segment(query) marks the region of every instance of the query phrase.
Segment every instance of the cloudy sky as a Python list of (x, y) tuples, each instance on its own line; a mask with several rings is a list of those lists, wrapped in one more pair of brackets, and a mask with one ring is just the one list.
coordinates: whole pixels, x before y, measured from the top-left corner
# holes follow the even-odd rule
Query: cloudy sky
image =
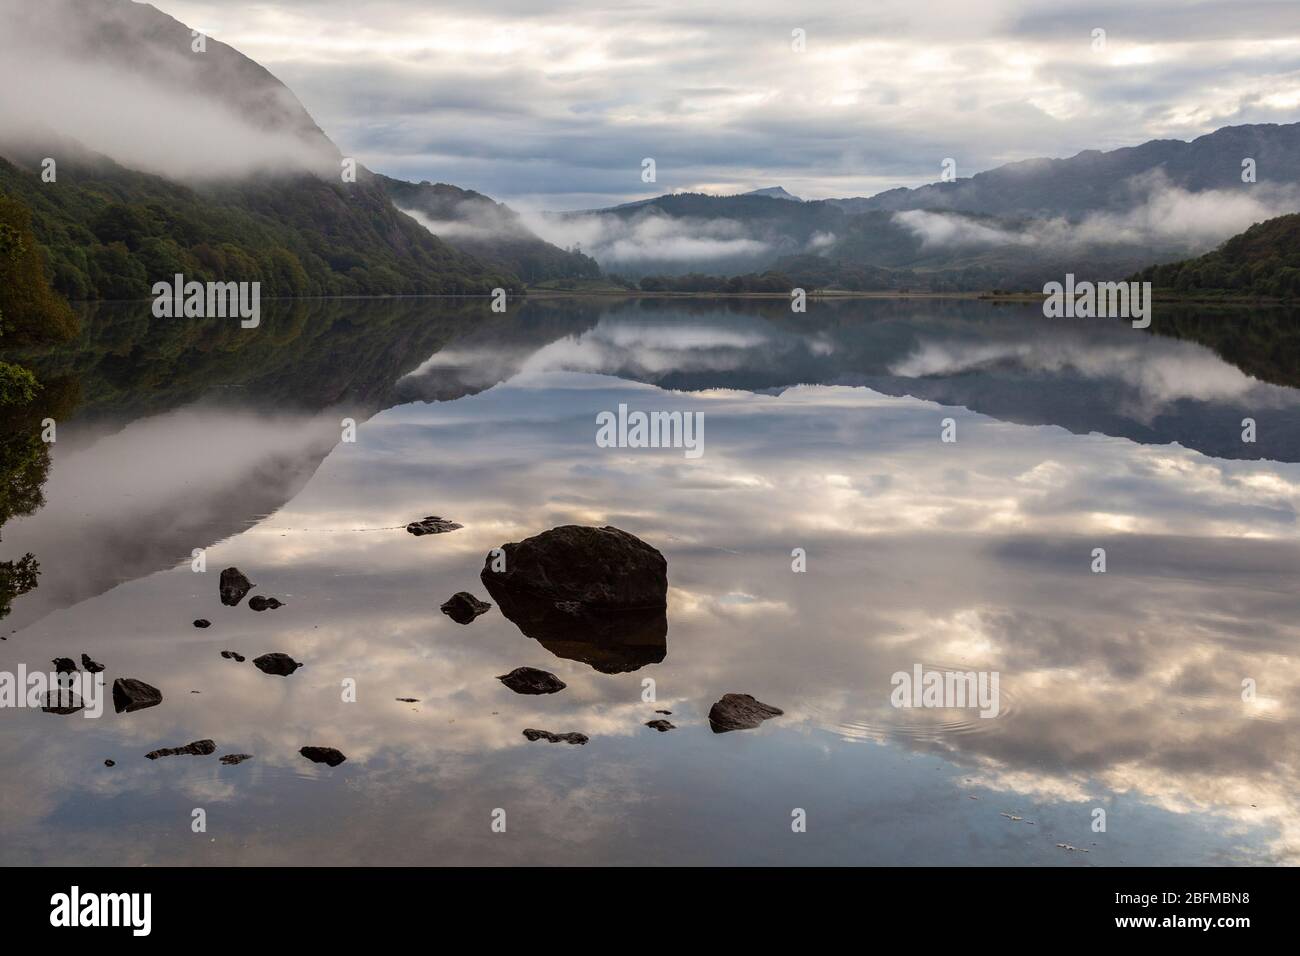
[[(213, 0), (156, 0), (157, 7), (258, 59), (291, 87), (342, 150), (393, 176), (454, 182), (530, 208), (587, 208), (681, 189), (726, 192), (777, 184), (808, 198), (859, 195), (936, 180), (943, 158), (954, 157), (963, 176), (1012, 160), (1136, 144), (1154, 138), (1189, 138), (1229, 124), (1300, 120), (1300, 5), (1293, 0), (1164, 0), (1074, 3), (1056, 0), (817, 0), (795, 9), (783, 0), (651, 0), (617, 3), (600, 0), (291, 0), (235, 3)], [(658, 183), (641, 182), (641, 161), (656, 159)], [(805, 30), (806, 50), (791, 49), (794, 30)], [(1093, 49), (1096, 29), (1105, 30), (1105, 49)]]

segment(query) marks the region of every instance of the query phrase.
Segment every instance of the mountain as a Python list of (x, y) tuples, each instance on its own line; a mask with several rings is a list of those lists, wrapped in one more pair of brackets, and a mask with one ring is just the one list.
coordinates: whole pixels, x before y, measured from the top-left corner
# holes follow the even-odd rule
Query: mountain
[[(148, 297), (152, 284), (178, 273), (200, 281), (259, 281), (268, 296), (485, 293), (496, 287), (519, 289), (522, 284), (510, 270), (486, 265), (446, 244), (394, 207), (378, 178), (357, 165), (355, 181), (345, 181), (344, 159), (290, 91), (264, 68), (211, 37), (197, 53), (190, 28), (148, 5), (119, 0), (47, 0), (39, 5), (0, 0), (7, 31), (0, 38), (0, 81), (11, 80), (14, 69), (28, 70), (27, 83), (45, 84), (41, 98), (24, 107), (20, 85), (5, 83), (15, 93), (0, 110), (0, 193), (31, 208), (32, 230), (46, 251), (55, 289), (72, 299)], [(46, 183), (41, 175), (46, 157), (57, 161), (55, 181)], [(47, 128), (55, 116), (67, 129)]]
[(1131, 278), (1138, 281), (1150, 281), (1156, 289), (1191, 296), (1252, 296), (1294, 300), (1300, 298), (1300, 214), (1290, 214), (1259, 223), (1226, 241), (1214, 251), (1193, 259), (1149, 267)]
[(771, 198), (799, 202), (804, 201), (799, 197), (794, 195), (785, 190), (783, 187), (778, 186), (776, 187), (768, 187), (749, 191), (739, 195), (752, 196), (763, 196)]
[[(1190, 141), (1160, 140), (1109, 151), (1088, 150), (1066, 159), (1035, 158), (1008, 164), (965, 179), (886, 191), (871, 197), (827, 200), (848, 212), (918, 210), (938, 210), (1008, 216), (1077, 218), (1100, 211), (1125, 211), (1136, 198), (1130, 182), (1142, 193), (1153, 177), (1159, 185), (1194, 193), (1215, 190), (1241, 191), (1255, 187), (1294, 187), (1300, 184), (1300, 168), (1294, 161), (1300, 153), (1300, 124), (1259, 124), (1223, 128)], [(1242, 183), (1243, 159), (1254, 158), (1257, 183)]]
[[(1254, 222), (1300, 208), (1300, 124), (1228, 127), (1189, 142), (1162, 140), (1106, 152), (1090, 150), (1067, 159), (1030, 159), (952, 182), (884, 192), (872, 197), (793, 202), (780, 186), (725, 198), (686, 193), (662, 196), (610, 208), (565, 214), (566, 224), (582, 224), (605, 241), (586, 248), (608, 271), (667, 288), (702, 284), (721, 289), (729, 277), (742, 277), (744, 289), (770, 284), (764, 274), (776, 274), (806, 288), (971, 290), (1036, 288), (1069, 272), (1092, 279), (1119, 279), (1148, 265), (1199, 255)], [(1243, 182), (1243, 160), (1252, 160), (1256, 182)]]
[(477, 192), (442, 183), (411, 183), (376, 174), (377, 181), (395, 205), (449, 245), (500, 271), (510, 273), (530, 284), (556, 279), (599, 278), (602, 270), (595, 260), (575, 250), (564, 250), (542, 239), (525, 225), (516, 211)]

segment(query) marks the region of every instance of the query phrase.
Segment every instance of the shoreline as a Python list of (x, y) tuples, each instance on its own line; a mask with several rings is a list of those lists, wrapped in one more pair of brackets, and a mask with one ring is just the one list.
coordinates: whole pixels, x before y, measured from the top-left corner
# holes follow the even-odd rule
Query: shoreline
[[(789, 292), (683, 292), (604, 289), (579, 290), (532, 289), (512, 294), (507, 298), (540, 299), (592, 298), (789, 300)], [(999, 293), (986, 291), (957, 291), (935, 292), (827, 290), (806, 292), (807, 300), (933, 299), (1020, 303), (1040, 303), (1048, 297), (1042, 292)], [(444, 294), (384, 295), (265, 297), (260, 301), (284, 302), (458, 300), (491, 300), (493, 295)], [(1217, 304), (1277, 307), (1300, 307), (1300, 300), (1293, 300), (1247, 296), (1184, 296), (1153, 291), (1152, 301), (1212, 305)], [(73, 307), (127, 303), (152, 303), (155, 299), (150, 298), (67, 300)]]

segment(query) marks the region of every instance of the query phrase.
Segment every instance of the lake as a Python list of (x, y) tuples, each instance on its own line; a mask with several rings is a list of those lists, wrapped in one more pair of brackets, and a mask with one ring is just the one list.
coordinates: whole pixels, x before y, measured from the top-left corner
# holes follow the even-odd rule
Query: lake
[[(91, 719), (21, 707), (0, 709), (0, 862), (7, 864), (914, 864), (1107, 866), (1295, 863), (1300, 857), (1299, 715), (1300, 399), (1296, 316), (1278, 312), (1158, 309), (1151, 331), (1104, 320), (1045, 320), (1038, 306), (930, 298), (810, 302), (805, 315), (779, 301), (544, 299), (493, 314), (486, 298), (278, 303), (253, 331), (232, 320), (154, 320), (146, 303), (87, 308), (79, 342), (32, 356), (58, 436), (44, 444), (32, 419), (8, 423), (1, 561), (39, 561), (37, 586), (7, 585), (0, 672), (88, 654), (114, 678), (139, 678), (163, 691), (160, 706)], [(661, 551), (668, 564), (667, 635), (657, 649), (530, 638), (496, 607), (464, 626), (438, 610), (457, 591), (491, 601), (479, 577), (491, 549), (567, 524), (620, 527)], [(703, 418), (701, 452), (598, 445), (597, 416), (620, 407)], [(996, 716), (970, 706), (896, 706), (899, 677), (919, 672), (996, 675)], [(751, 729), (715, 733), (709, 709), (726, 693), (748, 694), (784, 712)], [(285, 606), (261, 612), (219, 601), (219, 571), (233, 565)], [(549, 696), (518, 695), (495, 678), (523, 665), (552, 672), (568, 686)], [(304, 665), (288, 677), (262, 673), (251, 659), (281, 651)], [(216, 754), (145, 759), (148, 751), (212, 739)], [(416, 537), (405, 525), (434, 514), (464, 527)], [(348, 759), (334, 768), (303, 758), (302, 746), (337, 747)], [(585, 745), (525, 739), (528, 728), (588, 735)]]

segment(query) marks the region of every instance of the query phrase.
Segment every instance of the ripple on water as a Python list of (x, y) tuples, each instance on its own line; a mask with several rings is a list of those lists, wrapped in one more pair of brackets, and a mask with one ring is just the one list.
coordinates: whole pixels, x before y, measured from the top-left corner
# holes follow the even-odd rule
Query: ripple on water
[[(1016, 712), (1015, 697), (1001, 676), (999, 677), (997, 717), (981, 717), (979, 706), (960, 708), (897, 707), (892, 705), (889, 693), (865, 695), (859, 700), (841, 700), (839, 706), (811, 703), (802, 708), (818, 726), (847, 738), (866, 740), (890, 739), (914, 742), (933, 742), (993, 731)], [(976, 669), (966, 666), (923, 664), (924, 671), (946, 671), (969, 672)]]

